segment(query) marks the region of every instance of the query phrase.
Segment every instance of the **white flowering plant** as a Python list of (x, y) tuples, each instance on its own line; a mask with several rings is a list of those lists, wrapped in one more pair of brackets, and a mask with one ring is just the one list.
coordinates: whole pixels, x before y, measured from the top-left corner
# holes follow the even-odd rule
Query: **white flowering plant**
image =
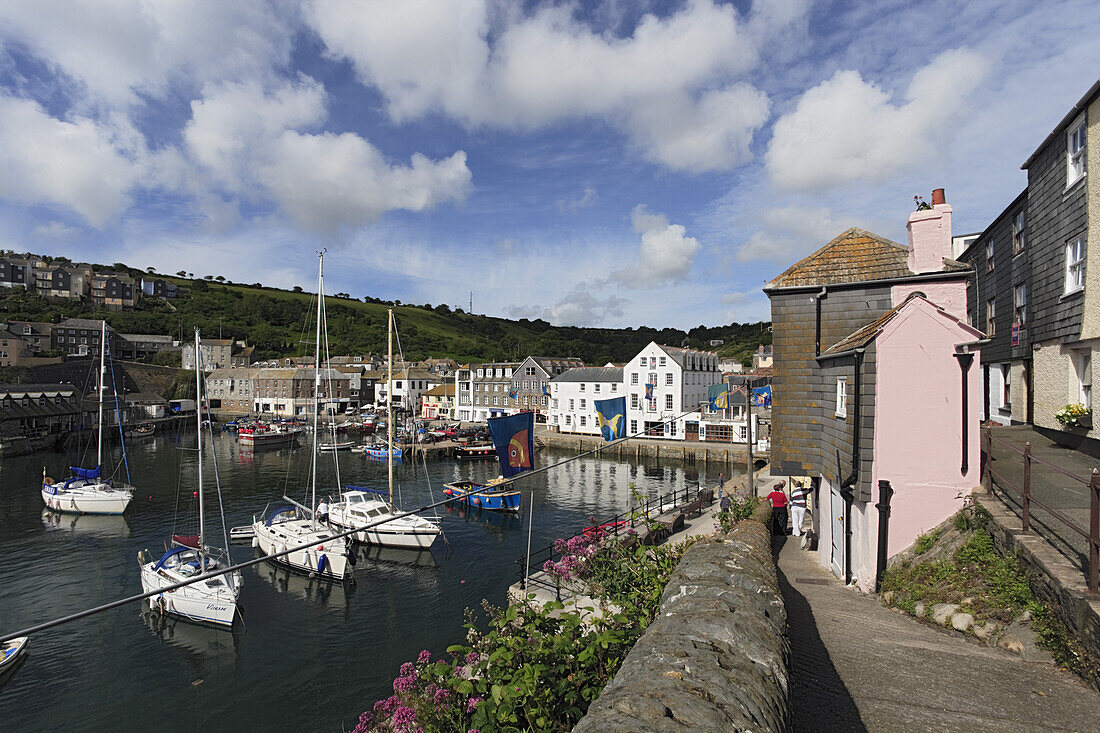
[(1063, 426), (1072, 427), (1084, 422), (1083, 418), (1091, 418), (1092, 410), (1081, 403), (1071, 403), (1062, 408), (1055, 413), (1055, 417)]

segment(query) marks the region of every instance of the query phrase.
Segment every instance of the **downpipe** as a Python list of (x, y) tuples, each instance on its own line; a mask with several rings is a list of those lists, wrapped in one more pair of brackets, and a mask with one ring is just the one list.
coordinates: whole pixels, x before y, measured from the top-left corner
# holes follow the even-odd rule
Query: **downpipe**
[(889, 519), (891, 511), (890, 504), (894, 491), (888, 480), (879, 480), (879, 487), (880, 501), (875, 505), (879, 512), (877, 568), (876, 572), (875, 593), (880, 592), (882, 577), (886, 569), (888, 558), (887, 551), (888, 541)]

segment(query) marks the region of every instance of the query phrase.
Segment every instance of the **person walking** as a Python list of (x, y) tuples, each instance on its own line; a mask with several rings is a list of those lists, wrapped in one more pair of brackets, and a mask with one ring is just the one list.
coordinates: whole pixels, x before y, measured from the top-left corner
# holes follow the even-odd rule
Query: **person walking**
[(792, 520), (792, 534), (797, 537), (803, 537), (802, 527), (804, 522), (807, 509), (807, 496), (808, 492), (807, 488), (803, 486), (801, 481), (792, 481), (790, 493), (790, 508)]
[(772, 509), (772, 535), (786, 536), (787, 514), (788, 498), (784, 491), (784, 482), (780, 481), (773, 486), (772, 492), (767, 495), (766, 499), (771, 503)]

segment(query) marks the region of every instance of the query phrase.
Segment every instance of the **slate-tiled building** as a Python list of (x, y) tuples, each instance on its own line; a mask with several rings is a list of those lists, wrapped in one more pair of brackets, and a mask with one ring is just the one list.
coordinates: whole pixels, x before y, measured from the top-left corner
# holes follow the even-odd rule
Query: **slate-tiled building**
[(853, 227), (766, 284), (772, 307), (774, 365), (771, 446), (773, 475), (812, 477), (816, 500), (815, 527), (819, 535), (819, 560), (841, 578), (855, 578), (863, 588), (873, 588), (876, 574), (878, 480), (889, 480), (896, 491), (890, 529), (890, 556), (911, 544), (920, 533), (937, 525), (957, 509), (962, 497), (978, 484), (978, 399), (977, 356), (982, 334), (966, 324), (969, 267), (951, 259), (951, 210), (938, 191), (931, 210), (913, 212), (908, 219), (908, 247)]

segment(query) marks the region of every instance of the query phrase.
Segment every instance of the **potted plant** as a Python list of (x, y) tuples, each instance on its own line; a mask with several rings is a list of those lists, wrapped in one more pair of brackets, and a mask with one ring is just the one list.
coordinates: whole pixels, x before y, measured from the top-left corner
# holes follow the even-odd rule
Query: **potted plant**
[(1091, 409), (1080, 403), (1071, 403), (1062, 408), (1055, 413), (1055, 417), (1065, 428), (1092, 428), (1092, 413)]

